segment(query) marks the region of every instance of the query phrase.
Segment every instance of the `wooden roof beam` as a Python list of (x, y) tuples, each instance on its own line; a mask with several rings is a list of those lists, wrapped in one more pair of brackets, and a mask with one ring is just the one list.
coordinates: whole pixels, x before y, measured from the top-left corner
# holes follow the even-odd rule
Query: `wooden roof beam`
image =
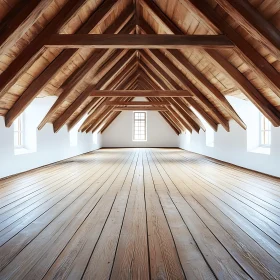
[(276, 127), (280, 126), (280, 112), (263, 96), (261, 92), (256, 89), (246, 77), (227, 60), (223, 57), (217, 52), (207, 52), (212, 59), (213, 57), (215, 64), (225, 70), (227, 74), (231, 77), (233, 81), (242, 91), (247, 97), (260, 111), (264, 115), (269, 119), (272, 124)]
[(280, 97), (280, 75), (274, 67), (238, 33), (224, 20), (219, 16), (205, 0), (178, 0), (189, 10), (190, 10), (199, 16), (207, 25), (211, 30), (218, 34), (222, 32), (224, 34), (236, 45), (235, 51), (242, 57), (247, 64), (251, 66), (254, 71), (258, 74), (267, 85), (269, 87)]
[[(177, 81), (183, 85), (194, 94), (194, 96), (198, 98), (200, 102), (202, 102), (208, 109), (212, 111), (214, 115), (221, 124), (225, 129), (226, 131), (230, 130), (228, 121), (218, 110), (195, 86), (167, 57), (158, 50), (145, 50), (145, 51), (157, 64), (161, 66), (161, 68), (165, 68), (170, 76), (172, 77), (172, 79)], [(141, 29), (146, 33), (145, 27), (141, 25)]]
[[(178, 136), (183, 130), (181, 130), (180, 125), (179, 125), (172, 120), (169, 116), (169, 112), (159, 112), (159, 113), (171, 127)], [(141, 80), (139, 78), (139, 85), (144, 89), (148, 89), (148, 88), (145, 83), (144, 85), (141, 84)], [(148, 98), (146, 99), (150, 102), (155, 102), (153, 98)], [(153, 88), (152, 84), (151, 87), (152, 88)], [(157, 102), (159, 101), (157, 100), (156, 100)]]
[[(247, 129), (246, 125), (233, 108), (226, 98), (198, 69), (190, 63), (186, 57), (178, 50), (174, 50), (168, 49), (170, 50), (166, 50), (173, 59), (195, 77), (195, 79), (209, 91), (220, 105), (228, 112), (231, 116), (243, 129)], [(176, 34), (183, 34), (183, 32), (177, 28), (177, 26), (168, 18), (165, 15), (160, 9), (153, 1), (147, 0), (141, 0), (141, 3), (144, 4), (144, 7), (148, 7), (149, 11), (153, 13), (160, 23), (160, 24), (165, 26), (165, 31), (171, 33), (176, 32)], [(145, 21), (142, 17), (140, 20), (141, 25), (145, 31), (150, 33), (155, 34), (155, 33)]]
[(159, 51), (157, 50), (149, 50), (149, 55), (151, 55), (154, 60), (163, 68), (165, 68), (169, 75), (175, 80), (176, 80), (193, 93), (195, 97), (197, 97), (200, 102), (210, 110), (211, 110), (213, 114), (225, 129), (227, 131), (229, 131), (229, 122), (207, 98), (195, 87), (179, 69), (166, 57)]
[(85, 116), (88, 112), (96, 107), (103, 99), (101, 98), (93, 98), (87, 105), (71, 122), (71, 123), (68, 124), (68, 131), (69, 131)]
[(0, 55), (5, 53), (19, 40), (21, 36), (27, 32), (30, 27), (34, 24), (43, 12), (53, 0), (42, 0), (40, 1), (29, 1), (27, 6), (26, 1), (19, 1), (5, 17), (1, 20), (0, 29)]
[[(213, 50), (208, 52), (203, 52), (208, 55), (211, 60), (224, 71), (227, 73), (234, 82), (243, 92), (254, 105), (272, 122), (274, 126), (279, 126), (279, 111), (271, 104), (267, 100), (250, 82), (247, 78), (234, 67), (223, 57), (216, 51)], [(183, 34), (183, 32), (163, 13), (153, 1), (141, 0), (141, 4), (145, 3), (149, 4), (148, 8), (150, 9), (150, 12), (154, 12), (154, 17), (161, 23), (161, 27), (164, 28), (165, 32), (173, 34)], [(210, 121), (209, 116), (206, 116), (203, 109), (202, 111), (199, 105), (196, 109), (202, 116), (204, 113), (204, 118)], [(140, 24), (144, 25), (148, 32), (155, 32), (141, 19), (142, 23)], [(198, 105), (195, 100), (189, 100), (193, 107)], [(214, 124), (211, 120), (211, 125), (214, 129)], [(185, 60), (184, 65), (188, 65)], [(188, 69), (191, 70), (191, 68)]]
[(125, 106), (118, 106), (114, 108), (113, 111), (167, 111), (168, 109), (164, 107), (156, 106)]
[[(169, 113), (173, 115), (178, 121), (178, 122), (182, 124), (183, 128), (184, 128), (190, 131), (191, 133), (192, 129), (196, 129), (198, 127), (193, 127), (192, 124), (181, 115), (180, 112), (177, 111), (176, 108), (166, 107)], [(153, 88), (158, 89), (159, 87), (155, 84), (154, 83), (151, 79), (151, 78), (146, 75), (142, 75), (142, 78), (144, 78), (146, 82), (147, 80)], [(152, 100), (156, 100), (156, 99), (161, 101), (167, 99), (162, 99), (158, 97), (155, 99)], [(199, 128), (198, 129), (199, 131)]]
[(63, 125), (67, 122), (70, 117), (76, 110), (91, 94), (94, 89), (101, 89), (102, 87), (106, 87), (106, 86), (112, 79), (116, 75), (127, 65), (134, 56), (134, 52), (129, 51), (125, 56), (123, 56), (116, 64), (116, 61), (111, 61), (107, 62), (109, 63), (113, 66), (110, 71), (106, 73), (103, 77), (98, 83), (97, 85), (92, 85), (88, 86), (86, 90), (77, 97), (74, 101), (66, 110), (53, 124), (54, 128), (54, 132), (56, 132), (60, 130)]
[[(147, 64), (148, 62), (149, 67), (155, 71), (156, 72), (160, 73), (161, 78), (166, 80), (167, 81), (168, 79), (169, 88), (172, 88), (177, 90), (181, 90), (182, 88), (173, 80), (171, 78), (165, 71), (163, 68), (162, 68), (157, 64), (147, 55), (143, 52), (142, 54), (141, 52), (141, 59), (144, 58), (144, 62)], [(199, 104), (192, 98), (188, 98), (189, 103), (187, 103), (186, 107), (191, 102), (193, 106), (203, 117), (210, 126), (216, 131), (217, 131), (218, 123), (206, 112), (204, 108), (202, 108), (200, 104)], [(185, 98), (180, 98), (181, 101)], [(178, 100), (178, 98), (175, 99)]]
[[(169, 102), (170, 104), (176, 112), (188, 125), (189, 126), (199, 134), (200, 126), (204, 131), (205, 129), (201, 122), (198, 123), (181, 108), (176, 104), (172, 98), (162, 98), (161, 100)], [(158, 84), (162, 84), (160, 80), (157, 80), (160, 78), (155, 76), (154, 72), (149, 74), (153, 77), (152, 78), (159, 82), (158, 83)], [(153, 86), (154, 88), (158, 88), (158, 87), (155, 83)], [(150, 76), (146, 76), (146, 79), (151, 79)], [(159, 88), (165, 89), (167, 88), (163, 86)], [(153, 83), (153, 81), (149, 81), (152, 83)]]
[[(86, 119), (81, 126), (79, 130), (82, 131), (84, 131), (92, 122), (92, 120), (96, 118), (96, 114), (97, 116), (101, 110), (103, 110), (105, 102), (110, 100), (108, 99), (110, 98), (105, 98), (104, 100), (94, 112), (90, 112), (90, 114)], [(125, 81), (130, 79), (130, 76), (124, 76), (124, 74), (123, 73), (121, 74)], [(117, 86), (114, 84), (114, 85), (115, 86), (110, 88), (113, 89)], [(112, 86), (112, 84), (111, 82), (110, 86)], [(122, 71), (123, 72), (125, 73), (126, 72)], [(119, 77), (115, 78), (116, 79)]]
[(25, 48), (9, 66), (0, 76), (0, 99), (18, 79), (32, 64), (43, 52), (45, 48), (44, 43), (46, 38), (60, 30), (75, 14), (84, 4), (87, 0), (69, 0), (62, 8), (58, 13), (33, 41)]
[[(51, 79), (71, 57), (75, 54), (77, 50), (66, 50), (61, 53), (51, 63), (31, 84), (24, 92), (9, 111), (5, 118), (6, 122), (6, 126), (10, 126), (13, 122), (25, 109), (46, 85)], [(97, 50), (92, 57), (88, 59), (86, 63), (69, 77), (62, 86), (63, 90), (58, 99), (40, 124), (38, 129), (42, 129), (44, 125), (48, 122), (50, 117), (59, 107), (61, 103), (65, 99), (72, 93), (79, 84), (79, 81), (83, 81), (83, 76), (85, 76), (90, 69), (96, 67), (107, 58), (105, 57), (111, 53), (106, 50)], [(89, 32), (96, 27), (105, 16), (109, 14), (114, 6), (112, 1), (105, 1), (106, 5), (99, 8), (77, 32)], [(127, 32), (126, 25), (124, 25), (131, 17), (131, 7), (130, 10), (126, 10), (122, 17), (122, 21), (107, 28), (105, 32), (109, 32), (112, 33), (122, 31)]]
[(91, 96), (98, 97), (159, 97), (157, 96), (166, 97), (190, 97), (194, 96), (188, 92), (190, 91), (182, 90), (92, 90), (91, 95)]
[(169, 102), (157, 102), (139, 101), (133, 101), (129, 102), (117, 101), (108, 101), (104, 104), (106, 105), (110, 105), (125, 106), (170, 106)]
[(221, 0), (215, 0), (234, 20), (242, 25), (248, 32), (252, 36), (257, 40), (261, 42), (265, 47), (268, 47), (272, 54), (280, 61), (280, 31), (260, 14), (250, 3), (249, 1), (243, 1)]
[(99, 49), (97, 48), (106, 49), (114, 48), (133, 49), (147, 49), (145, 48), (154, 49), (180, 49), (189, 47), (202, 48), (232, 48), (235, 46), (223, 35), (167, 35), (163, 34), (155, 35), (142, 35), (114, 34), (116, 35), (108, 34), (54, 34), (50, 36), (45, 44), (46, 47), (64, 48), (90, 48)]

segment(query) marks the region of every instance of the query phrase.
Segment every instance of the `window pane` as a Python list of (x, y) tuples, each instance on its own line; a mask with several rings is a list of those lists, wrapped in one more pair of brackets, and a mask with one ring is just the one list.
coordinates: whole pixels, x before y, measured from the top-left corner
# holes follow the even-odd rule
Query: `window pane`
[(146, 113), (144, 112), (135, 112), (134, 115), (134, 132), (133, 139), (141, 141), (146, 140)]

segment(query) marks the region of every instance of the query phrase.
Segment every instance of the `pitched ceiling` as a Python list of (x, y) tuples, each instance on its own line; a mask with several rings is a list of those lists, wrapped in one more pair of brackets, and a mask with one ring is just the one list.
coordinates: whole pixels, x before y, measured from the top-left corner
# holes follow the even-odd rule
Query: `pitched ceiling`
[[(156, 0), (122, 0), (118, 1), (106, 0), (51, 0), (31, 1), (27, 6), (24, 0), (0, 1), (0, 115), (5, 117), (6, 126), (10, 126), (36, 97), (53, 96), (58, 97), (38, 128), (42, 129), (46, 123), (53, 123), (54, 131), (58, 132), (65, 123), (71, 130), (83, 117), (87, 116), (79, 129), (84, 132), (104, 131), (120, 113), (121, 102), (131, 102), (134, 97), (142, 94), (159, 112), (177, 134), (186, 131), (206, 130), (196, 114), (198, 111), (213, 129), (217, 130), (219, 124), (229, 132), (229, 121), (233, 120), (246, 130), (246, 125), (226, 99), (227, 94), (250, 100), (275, 126), (280, 126), (280, 31), (280, 1), (270, 0), (254, 0), (242, 1), (220, 0)], [(114, 34), (138, 34), (142, 37), (119, 37), (119, 46), (111, 45), (114, 40)], [(176, 42), (181, 42), (186, 39), (195, 40), (195, 45), (186, 47), (176, 46)], [(168, 38), (150, 36), (147, 40), (147, 34), (169, 34)], [(53, 36), (55, 34), (80, 34), (79, 37)], [(88, 37), (82, 34), (103, 34), (103, 37)], [(166, 43), (167, 49), (157, 45), (158, 39)], [(173, 35), (200, 35), (195, 37), (177, 36)], [(127, 43), (127, 49), (123, 48), (122, 42)], [(212, 35), (209, 46), (209, 37), (201, 35)], [(94, 39), (95, 49), (91, 46)]]

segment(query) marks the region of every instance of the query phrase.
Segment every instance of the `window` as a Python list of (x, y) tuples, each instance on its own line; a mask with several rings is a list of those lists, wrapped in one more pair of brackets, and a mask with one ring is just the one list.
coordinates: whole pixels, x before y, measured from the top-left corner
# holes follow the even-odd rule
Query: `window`
[(24, 144), (23, 136), (24, 131), (23, 124), (23, 116), (21, 115), (15, 120), (14, 125), (14, 144), (15, 148), (23, 148)]
[(271, 144), (271, 124), (268, 119), (261, 114), (260, 121), (260, 146), (269, 147)]
[(146, 112), (134, 112), (134, 130), (133, 141), (145, 141), (147, 140), (146, 125)]

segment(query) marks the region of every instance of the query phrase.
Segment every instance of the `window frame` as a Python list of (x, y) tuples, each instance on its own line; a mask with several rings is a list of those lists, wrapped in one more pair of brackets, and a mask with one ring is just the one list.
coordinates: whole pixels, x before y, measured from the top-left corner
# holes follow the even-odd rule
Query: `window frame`
[[(14, 125), (14, 148), (16, 149), (20, 149), (24, 148), (24, 128), (23, 115), (21, 115), (15, 120)], [(17, 125), (17, 130), (15, 129), (16, 123), (17, 122), (18, 122)], [(17, 142), (15, 141), (16, 139), (17, 138)], [(16, 136), (17, 133), (17, 137)]]
[[(133, 111), (133, 135), (132, 140), (136, 142), (143, 142), (147, 141), (147, 112), (145, 111)], [(141, 119), (137, 119), (135, 115), (140, 113), (141, 114), (144, 114), (144, 139), (137, 139), (136, 138), (136, 122), (139, 121), (141, 122)], [(138, 138), (141, 136), (141, 131), (138, 130), (140, 133), (138, 136)]]
[[(260, 147), (264, 147), (269, 148), (271, 145), (271, 124), (267, 118), (264, 115), (260, 114), (259, 133), (259, 145)], [(268, 143), (266, 143), (266, 133), (268, 133)], [(267, 127), (268, 124), (268, 129)]]

